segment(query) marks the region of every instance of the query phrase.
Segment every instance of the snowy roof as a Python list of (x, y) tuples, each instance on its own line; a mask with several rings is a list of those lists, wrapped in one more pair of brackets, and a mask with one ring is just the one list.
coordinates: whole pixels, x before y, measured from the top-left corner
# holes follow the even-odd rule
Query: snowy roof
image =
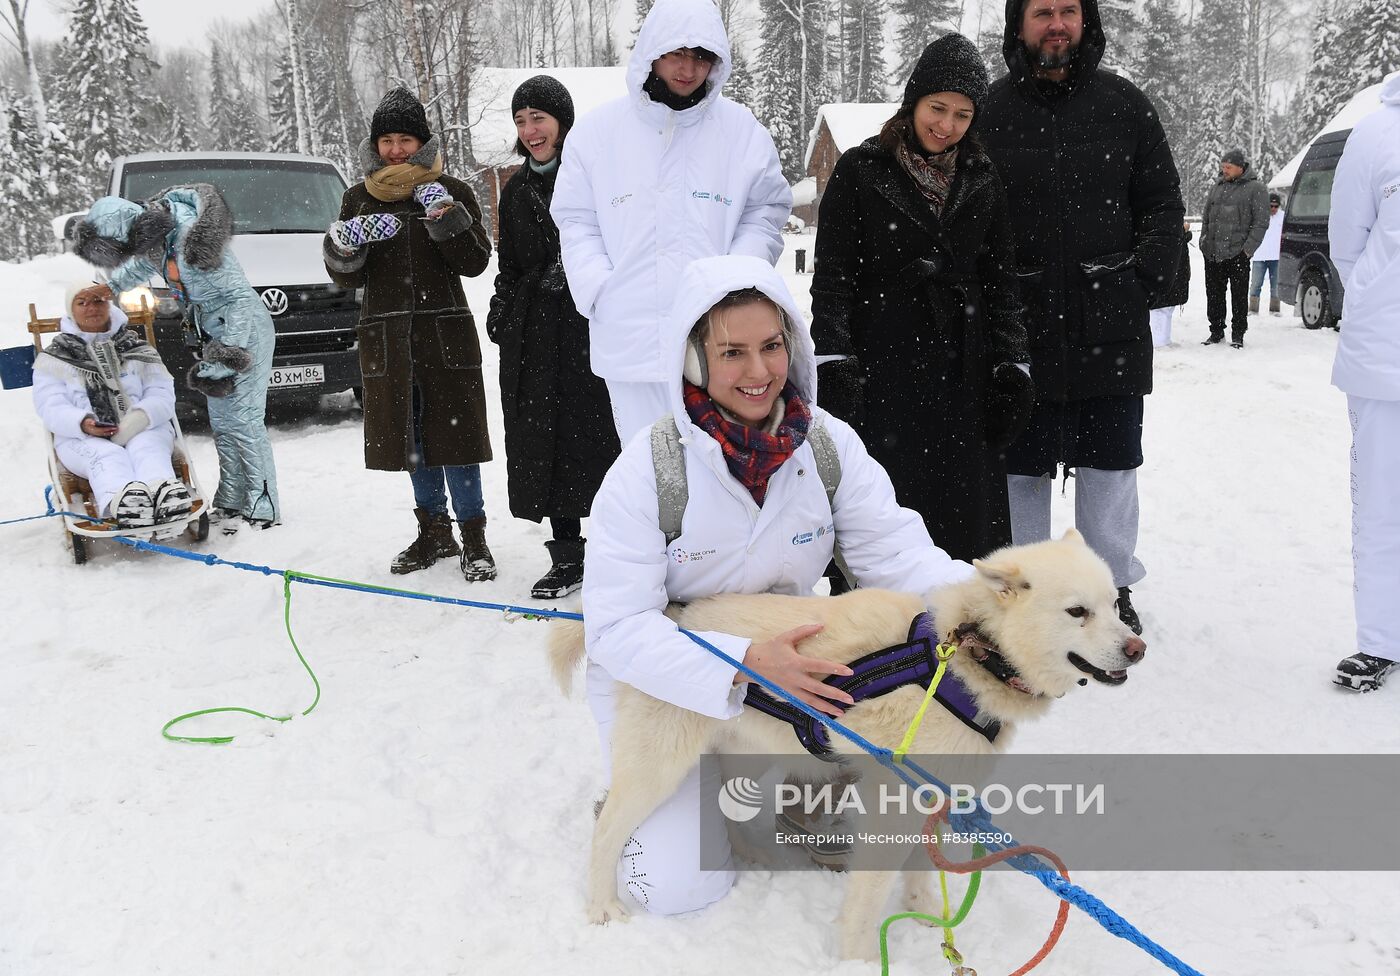
[(1289, 190), (1306, 153), (1316, 139), (1327, 133), (1349, 130), (1362, 118), (1381, 107), (1380, 94), (1383, 82), (1368, 87), (1355, 94), (1346, 104), (1319, 132), (1315, 133), (1290, 161), (1274, 174), (1268, 183), (1270, 189)]
[(543, 73), (560, 81), (569, 92), (574, 104), (576, 120), (604, 103), (622, 97), (626, 91), (624, 67), (522, 68), (481, 67), (473, 76), (473, 103), (470, 113), (472, 147), (477, 160), (487, 166), (498, 166), (520, 161), (513, 151), (516, 135), (510, 104), (515, 90), (526, 79)]
[(899, 108), (899, 103), (834, 103), (821, 106), (815, 119), (804, 157), (804, 168), (809, 165), (821, 125), (825, 121), (838, 151), (842, 153), (879, 132), (884, 123), (890, 119)]

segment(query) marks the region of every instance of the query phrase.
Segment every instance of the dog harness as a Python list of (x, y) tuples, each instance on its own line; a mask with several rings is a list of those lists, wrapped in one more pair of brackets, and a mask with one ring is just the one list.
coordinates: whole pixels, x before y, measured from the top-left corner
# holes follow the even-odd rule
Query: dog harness
[[(851, 695), (855, 703), (883, 696), (903, 687), (916, 684), (927, 690), (938, 665), (937, 648), (939, 641), (932, 614), (926, 611), (917, 616), (911, 624), (908, 641), (870, 653), (848, 664), (854, 674), (828, 676), (824, 682)], [(841, 758), (831, 747), (828, 730), (823, 724), (787, 701), (775, 699), (756, 684), (750, 684), (745, 699), (746, 705), (791, 725), (804, 748), (814, 756), (828, 762), (837, 762)], [(964, 682), (948, 669), (935, 691), (934, 698), (948, 711), (992, 744), (1001, 730), (1001, 721), (981, 715), (974, 699)], [(974, 644), (985, 652), (986, 660), (976, 658), (984, 667), (993, 656), (1010, 668), (989, 643), (976, 636), (975, 626), (964, 625), (954, 635), (961, 644)], [(996, 677), (1013, 687), (1012, 681), (988, 667)], [(1013, 669), (1010, 679), (1020, 682)]]

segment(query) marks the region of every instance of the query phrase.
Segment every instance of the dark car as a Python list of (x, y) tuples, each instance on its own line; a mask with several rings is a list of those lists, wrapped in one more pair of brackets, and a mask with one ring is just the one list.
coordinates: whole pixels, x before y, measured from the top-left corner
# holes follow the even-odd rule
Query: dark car
[[(268, 398), (303, 398), (361, 387), (356, 330), (360, 308), (359, 295), (331, 283), (321, 258), (321, 240), (328, 225), (337, 218), (346, 181), (330, 160), (293, 154), (204, 152), (147, 154), (120, 157), (113, 163), (108, 192), (137, 202), (173, 185), (204, 182), (216, 186), (226, 199), (234, 220), (231, 248), (271, 315), (277, 333)], [(202, 406), (205, 397), (187, 388), (185, 377), (194, 355), (185, 339), (180, 310), (161, 280), (155, 279), (147, 287), (123, 294), (123, 304), (138, 303), (143, 296), (155, 304), (157, 347), (175, 378), (178, 399)]]
[(1284, 302), (1294, 305), (1306, 328), (1338, 327), (1343, 305), (1343, 282), (1329, 255), (1328, 220), (1335, 171), (1351, 129), (1323, 134), (1310, 146), (1296, 174), (1288, 199), (1281, 237), (1279, 267), (1279, 292)]

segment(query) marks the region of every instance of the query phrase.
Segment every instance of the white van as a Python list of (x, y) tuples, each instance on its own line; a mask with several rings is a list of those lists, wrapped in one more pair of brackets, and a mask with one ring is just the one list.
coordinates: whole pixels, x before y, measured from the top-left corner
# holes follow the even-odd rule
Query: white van
[[(327, 228), (337, 217), (347, 182), (334, 163), (326, 159), (295, 154), (191, 152), (138, 154), (118, 157), (112, 165), (108, 194), (139, 202), (177, 184), (208, 183), (216, 187), (226, 199), (234, 220), (233, 252), (272, 316), (277, 334), (269, 397), (295, 397), (337, 392), (361, 387), (356, 330), (360, 305), (358, 293), (335, 286), (325, 271), (320, 243)], [(204, 397), (186, 388), (184, 378), (194, 357), (182, 328), (180, 309), (158, 277), (148, 285), (157, 311), (157, 345), (167, 366), (176, 377), (177, 397), (202, 404)], [(124, 301), (139, 300), (139, 294), (128, 293)]]

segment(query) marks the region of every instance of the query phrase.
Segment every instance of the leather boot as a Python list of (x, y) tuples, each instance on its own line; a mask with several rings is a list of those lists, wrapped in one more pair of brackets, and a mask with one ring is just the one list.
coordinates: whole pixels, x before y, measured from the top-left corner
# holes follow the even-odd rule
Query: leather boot
[(532, 597), (538, 599), (556, 599), (561, 598), (581, 588), (583, 579), (585, 539), (547, 540), (545, 545), (551, 556), (552, 568), (532, 587)]
[(1281, 308), (1280, 299), (1276, 297), (1271, 297), (1269, 305), (1269, 310), (1272, 316), (1281, 316)]
[(465, 580), (469, 582), (494, 580), (497, 575), (497, 568), (485, 537), (486, 516), (459, 522), (462, 540), (460, 566)]
[(1249, 296), (1248, 303), (1249, 314), (1257, 314), (1260, 306), (1260, 296)]
[(459, 548), (453, 536), (450, 518), (446, 512), (431, 514), (421, 509), (415, 509), (414, 513), (419, 525), (418, 536), (409, 546), (395, 557), (391, 564), (391, 573), (403, 575), (430, 567), (439, 559), (458, 555)]

